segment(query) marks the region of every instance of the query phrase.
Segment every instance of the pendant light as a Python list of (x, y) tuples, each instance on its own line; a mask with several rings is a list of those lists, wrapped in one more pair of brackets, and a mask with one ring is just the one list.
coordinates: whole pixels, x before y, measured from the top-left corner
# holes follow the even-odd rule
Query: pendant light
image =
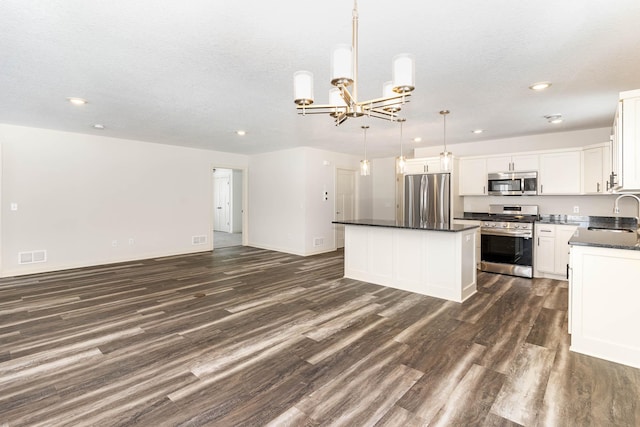
[(406, 162), (406, 158), (403, 154), (403, 123), (407, 120), (404, 118), (399, 118), (398, 121), (400, 124), (400, 156), (396, 160), (396, 166), (397, 174), (404, 174)]
[(369, 176), (370, 174), (370, 163), (368, 159), (367, 161), (366, 148), (366, 136), (367, 130), (369, 127), (368, 125), (364, 125), (360, 127), (363, 129), (364, 133), (364, 160), (361, 160), (360, 165), (360, 175), (363, 176)]
[(452, 153), (447, 151), (446, 142), (446, 118), (450, 111), (448, 110), (443, 110), (439, 112), (443, 117), (443, 133), (444, 151), (440, 153), (440, 168), (442, 172), (447, 172), (451, 171)]

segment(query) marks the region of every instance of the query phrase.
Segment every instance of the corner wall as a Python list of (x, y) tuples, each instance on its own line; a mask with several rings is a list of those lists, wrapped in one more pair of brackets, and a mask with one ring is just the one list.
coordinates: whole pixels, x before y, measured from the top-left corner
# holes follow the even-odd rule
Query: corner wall
[[(2, 190), (0, 194), (1, 223), (2, 277), (211, 250), (212, 246), (212, 164), (219, 163), (245, 168), (248, 160), (246, 156), (91, 135), (6, 125), (0, 125), (0, 139), (2, 143)], [(18, 253), (46, 250), (46, 262), (19, 264)], [(206, 236), (205, 243), (193, 244), (193, 236)], [(10, 203), (17, 203), (18, 211), (10, 211)]]
[[(335, 177), (337, 168), (358, 169), (358, 159), (352, 156), (305, 147), (254, 155), (250, 157), (249, 178), (250, 187), (249, 198), (249, 226), (251, 230), (249, 245), (303, 256), (335, 250), (335, 230), (333, 224), (335, 205)], [(361, 196), (362, 186), (359, 179), (356, 184), (356, 194), (358, 214), (369, 208), (361, 205)], [(326, 190), (329, 199), (324, 200), (323, 195)]]

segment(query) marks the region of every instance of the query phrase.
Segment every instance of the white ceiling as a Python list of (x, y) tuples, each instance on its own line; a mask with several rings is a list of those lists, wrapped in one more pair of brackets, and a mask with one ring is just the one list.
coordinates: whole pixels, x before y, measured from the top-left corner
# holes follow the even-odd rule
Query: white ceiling
[[(399, 148), (399, 124), (370, 118), (351, 119), (337, 129), (329, 116), (298, 116), (293, 102), (292, 74), (299, 69), (314, 71), (316, 103), (328, 102), (330, 53), (334, 45), (351, 41), (351, 0), (224, 1), (220, 0), (3, 0), (0, 4), (0, 122), (249, 154), (306, 145), (360, 156), (362, 152), (362, 124), (369, 124), (368, 151), (371, 157), (396, 155)], [(390, 80), (393, 55), (410, 51), (416, 58), (416, 91), (404, 109), (406, 148), (411, 148), (410, 138), (422, 136), (421, 146), (442, 145), (442, 108), (452, 110), (447, 120), (448, 144), (543, 133), (605, 127), (611, 124), (619, 91), (640, 88), (640, 0), (535, 0), (380, 1), (360, 0), (360, 53), (359, 84), (360, 100), (381, 97), (382, 82)], [(527, 89), (531, 83), (546, 80), (554, 85), (540, 94)], [(90, 103), (77, 108), (64, 101), (69, 96), (85, 97)], [(566, 121), (552, 126), (542, 116), (561, 113)], [(476, 127), (488, 130), (482, 135), (470, 134)], [(102, 132), (91, 128), (92, 123), (104, 123)], [(248, 131), (245, 137), (234, 135), (237, 128)]]

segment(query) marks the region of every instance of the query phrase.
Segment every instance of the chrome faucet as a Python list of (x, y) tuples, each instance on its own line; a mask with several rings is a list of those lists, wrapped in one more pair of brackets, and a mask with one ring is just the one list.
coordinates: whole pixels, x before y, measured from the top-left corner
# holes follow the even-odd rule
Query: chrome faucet
[(638, 203), (638, 214), (636, 218), (639, 222), (640, 220), (640, 197), (637, 196), (632, 194), (623, 194), (619, 196), (615, 199), (614, 206), (614, 211), (615, 215), (620, 213), (619, 204), (619, 200), (625, 197), (630, 197), (635, 199)]

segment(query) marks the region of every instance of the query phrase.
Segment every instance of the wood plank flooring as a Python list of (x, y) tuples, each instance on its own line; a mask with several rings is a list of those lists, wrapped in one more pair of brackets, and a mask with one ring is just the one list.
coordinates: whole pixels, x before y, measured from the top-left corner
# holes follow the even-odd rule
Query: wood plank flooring
[(566, 282), (479, 273), (479, 292), (463, 305), (343, 278), (343, 255), (341, 251), (306, 258), (247, 247), (232, 247), (206, 253), (89, 268), (0, 280), (0, 426), (325, 426), (640, 426), (640, 370), (569, 352)]

